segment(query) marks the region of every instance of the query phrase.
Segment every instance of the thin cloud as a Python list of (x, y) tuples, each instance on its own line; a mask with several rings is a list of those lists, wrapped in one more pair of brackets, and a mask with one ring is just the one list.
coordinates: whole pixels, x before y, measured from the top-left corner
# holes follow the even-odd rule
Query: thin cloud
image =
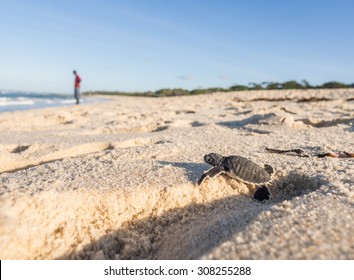
[(178, 78), (176, 79), (187, 81), (191, 81), (195, 80), (194, 76), (190, 75), (181, 75), (176, 77)]
[(220, 75), (217, 77), (221, 80), (227, 80), (227, 81), (231, 80), (231, 76), (227, 75)]

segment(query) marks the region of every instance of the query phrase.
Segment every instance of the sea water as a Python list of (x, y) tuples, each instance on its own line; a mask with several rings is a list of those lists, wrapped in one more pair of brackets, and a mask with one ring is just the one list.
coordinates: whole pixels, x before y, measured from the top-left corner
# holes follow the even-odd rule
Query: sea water
[[(0, 91), (0, 112), (23, 110), (62, 106), (75, 105), (76, 101), (73, 95), (58, 94), (52, 93), (44, 93), (26, 92), (4, 91)], [(92, 97), (82, 97), (80, 100), (81, 103), (90, 103), (102, 101), (101, 99)]]

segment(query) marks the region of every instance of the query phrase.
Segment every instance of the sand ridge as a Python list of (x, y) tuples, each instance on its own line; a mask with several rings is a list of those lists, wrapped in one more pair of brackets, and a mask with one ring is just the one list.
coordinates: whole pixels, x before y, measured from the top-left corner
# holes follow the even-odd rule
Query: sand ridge
[[(301, 148), (309, 154), (331, 151), (354, 151), (353, 134), (354, 116), (353, 89), (343, 90), (268, 91), (220, 93), (199, 96), (162, 98), (117, 97), (106, 103), (0, 114), (0, 209), (0, 258), (6, 259), (269, 259), (352, 259), (354, 255), (353, 193), (354, 171), (353, 159), (302, 157), (267, 153), (265, 147), (282, 149)], [(227, 155), (242, 155), (260, 164), (271, 164), (276, 170), (272, 191), (273, 199), (265, 204), (252, 201), (253, 187), (222, 177), (213, 179), (200, 186), (195, 184), (200, 175), (209, 168), (201, 159), (207, 152), (216, 152)]]

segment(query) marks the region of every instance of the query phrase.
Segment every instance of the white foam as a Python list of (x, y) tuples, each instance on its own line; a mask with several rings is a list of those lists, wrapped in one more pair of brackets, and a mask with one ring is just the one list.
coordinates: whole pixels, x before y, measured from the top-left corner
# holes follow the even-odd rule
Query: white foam
[(10, 106), (27, 105), (34, 105), (35, 103), (34, 101), (30, 100), (21, 100), (15, 101), (17, 100), (9, 101), (5, 101), (5, 102), (1, 100), (0, 101), (0, 106)]

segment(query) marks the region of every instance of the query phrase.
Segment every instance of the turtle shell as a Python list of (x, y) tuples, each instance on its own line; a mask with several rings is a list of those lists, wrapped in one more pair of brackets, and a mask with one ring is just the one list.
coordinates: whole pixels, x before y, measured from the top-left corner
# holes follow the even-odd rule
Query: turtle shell
[(269, 173), (264, 169), (259, 166), (253, 162), (243, 157), (239, 156), (230, 156), (224, 158), (220, 163), (224, 168), (227, 175), (233, 178), (240, 179), (248, 183), (252, 183), (257, 184), (266, 183), (271, 181), (271, 177)]

